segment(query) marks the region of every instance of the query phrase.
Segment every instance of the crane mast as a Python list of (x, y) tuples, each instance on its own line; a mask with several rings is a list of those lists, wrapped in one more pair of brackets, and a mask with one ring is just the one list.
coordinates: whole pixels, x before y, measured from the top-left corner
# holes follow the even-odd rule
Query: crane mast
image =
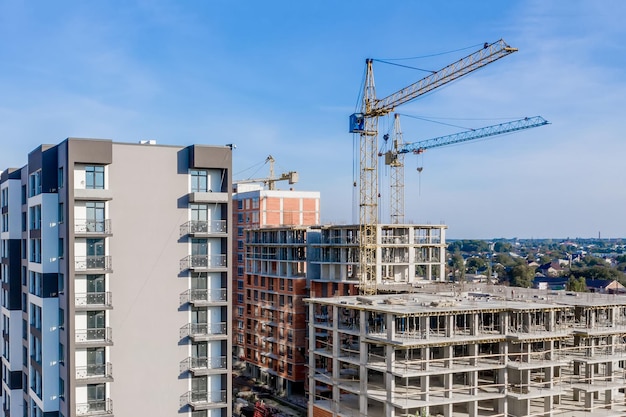
[(398, 114), (395, 114), (395, 136), (392, 150), (385, 152), (385, 164), (391, 167), (391, 222), (397, 224), (404, 221), (404, 186), (403, 182), (404, 174), (404, 154), (411, 153), (420, 154), (429, 149), (495, 136), (546, 125), (550, 123), (540, 116), (530, 117), (481, 128), (473, 129), (453, 134), (411, 143), (403, 143)]
[(378, 175), (377, 156), (378, 118), (390, 113), (398, 106), (411, 101), (438, 88), (516, 51), (501, 39), (491, 44), (485, 43), (483, 48), (465, 57), (382, 99), (376, 98), (373, 68), (373, 60), (368, 58), (366, 62), (366, 74), (360, 112), (350, 115), (350, 132), (359, 134), (359, 227), (360, 231), (359, 250), (359, 286), (362, 293), (371, 294), (376, 292), (375, 262), (377, 249), (378, 203)]

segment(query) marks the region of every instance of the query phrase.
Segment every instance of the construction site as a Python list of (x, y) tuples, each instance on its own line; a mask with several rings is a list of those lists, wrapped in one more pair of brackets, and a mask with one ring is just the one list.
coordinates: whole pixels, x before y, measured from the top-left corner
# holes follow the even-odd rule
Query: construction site
[(309, 416), (390, 416), (394, 417), (433, 416), (499, 416), (503, 417), (544, 416), (625, 416), (626, 411), (626, 299), (620, 296), (586, 293), (551, 292), (495, 286), (476, 287), (463, 291), (453, 284), (429, 284), (405, 294), (319, 298), (308, 300), (310, 321), (309, 342)]

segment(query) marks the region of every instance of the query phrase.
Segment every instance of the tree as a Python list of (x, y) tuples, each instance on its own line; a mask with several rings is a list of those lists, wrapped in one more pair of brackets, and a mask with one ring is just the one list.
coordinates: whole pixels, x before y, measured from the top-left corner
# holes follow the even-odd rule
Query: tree
[(467, 272), (470, 273), (476, 273), (479, 271), (477, 270), (485, 269), (487, 264), (485, 260), (481, 258), (476, 257), (472, 257), (468, 259), (467, 258), (466, 266)]
[(580, 292), (585, 292), (587, 291), (586, 280), (582, 276), (577, 278), (573, 275), (570, 275), (568, 281), (567, 286), (567, 290), (571, 291)]
[(506, 253), (511, 251), (512, 250), (512, 246), (509, 242), (499, 241), (494, 244), (494, 251), (500, 253)]
[(509, 280), (510, 285), (512, 286), (528, 288), (532, 287), (533, 283), (534, 275), (534, 269), (530, 267), (524, 262), (519, 262), (510, 269), (508, 274)]

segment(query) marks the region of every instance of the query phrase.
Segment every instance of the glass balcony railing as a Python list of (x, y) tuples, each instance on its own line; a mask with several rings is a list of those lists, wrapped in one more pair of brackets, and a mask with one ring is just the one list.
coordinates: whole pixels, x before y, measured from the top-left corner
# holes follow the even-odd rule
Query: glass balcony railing
[(109, 219), (100, 220), (82, 219), (75, 219), (74, 222), (75, 225), (74, 228), (75, 233), (80, 234), (111, 234), (111, 220)]
[(213, 404), (219, 405), (220, 404), (225, 404), (227, 400), (226, 390), (218, 390), (214, 391), (190, 391), (184, 394), (180, 398), (180, 406), (189, 405), (196, 407), (204, 405)]
[(112, 414), (113, 412), (112, 403), (111, 399), (105, 399), (101, 400), (91, 400), (85, 403), (76, 403), (76, 416), (92, 416)]
[(80, 343), (86, 344), (95, 342), (110, 343), (112, 342), (112, 330), (109, 326), (104, 328), (100, 328), (78, 329), (75, 330), (75, 340), (77, 344)]
[(227, 301), (227, 289), (223, 288), (218, 289), (191, 289), (186, 291), (180, 295), (180, 300), (181, 304), (188, 303), (206, 303), (206, 304), (223, 302)]
[(223, 233), (227, 233), (227, 225), (226, 220), (212, 220), (210, 221), (189, 221), (180, 226), (180, 236), (191, 234), (200, 234)]
[(110, 256), (75, 256), (75, 271), (101, 270), (110, 270), (112, 265), (111, 258)]
[(77, 308), (100, 307), (112, 307), (112, 292), (91, 292), (89, 293), (81, 293), (75, 294), (75, 305)]
[(82, 380), (94, 378), (112, 378), (112, 364), (108, 362), (103, 364), (95, 364), (84, 366), (76, 366), (76, 380)]
[(226, 335), (227, 327), (225, 322), (221, 322), (217, 323), (191, 323), (187, 324), (180, 329), (180, 336), (183, 337), (189, 336), (192, 337), (202, 337)]
[(190, 255), (180, 260), (180, 270), (182, 271), (188, 269), (202, 269), (225, 268), (227, 265), (226, 254), (219, 254), (215, 255)]
[(190, 357), (180, 362), (180, 371), (183, 372), (190, 370), (195, 372), (198, 371), (221, 370), (225, 370), (227, 366), (227, 360), (226, 356), (219, 356), (217, 357)]

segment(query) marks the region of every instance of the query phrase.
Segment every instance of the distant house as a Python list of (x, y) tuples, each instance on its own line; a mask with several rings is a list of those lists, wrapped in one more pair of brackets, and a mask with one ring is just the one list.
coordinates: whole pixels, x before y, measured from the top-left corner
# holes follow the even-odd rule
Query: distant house
[[(608, 294), (626, 294), (626, 287), (617, 281), (615, 280), (602, 280), (586, 279), (586, 285), (589, 292)], [(569, 278), (567, 277), (548, 277), (536, 276), (533, 281), (533, 287), (537, 289), (550, 290), (566, 290)]]
[(553, 262), (546, 263), (540, 266), (536, 271), (547, 277), (557, 277), (562, 274), (563, 269), (558, 261), (551, 261)]

